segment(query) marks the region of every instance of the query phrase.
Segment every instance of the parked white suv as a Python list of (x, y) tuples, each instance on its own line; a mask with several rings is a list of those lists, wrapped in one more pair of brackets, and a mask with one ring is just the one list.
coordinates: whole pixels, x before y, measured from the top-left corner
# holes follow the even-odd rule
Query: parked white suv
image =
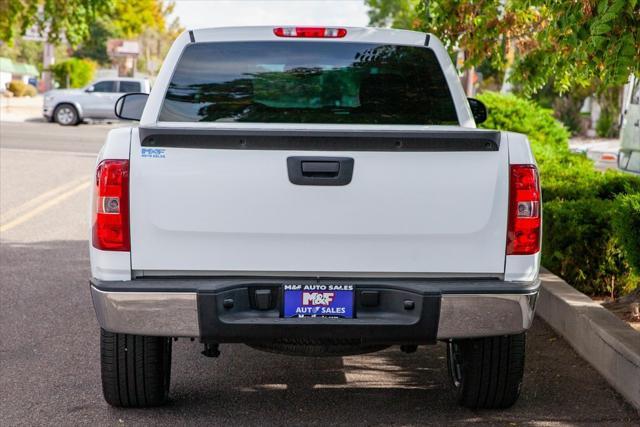
[(525, 332), (532, 323), (539, 282), (541, 203), (536, 165), (526, 137), (515, 133), (476, 129), (476, 122), (486, 119), (486, 108), (476, 100), (467, 101), (448, 53), (436, 37), (419, 32), (365, 28), (248, 27), (193, 30), (182, 34), (172, 46), (150, 95), (125, 95), (116, 106), (119, 117), (140, 120), (139, 125), (111, 130), (98, 158), (93, 203), (91, 258), (91, 292), (101, 331), (102, 382), (106, 402), (116, 406), (150, 406), (164, 403), (169, 395), (172, 337), (199, 338), (206, 356), (218, 356), (219, 343), (245, 343), (260, 349), (299, 355), (327, 356), (371, 352), (396, 344), (409, 353), (424, 344), (447, 343), (449, 371), (460, 403), (471, 408), (503, 408), (514, 404), (519, 394), (524, 370)]
[(113, 78), (98, 80), (81, 89), (58, 89), (49, 91), (44, 94), (43, 115), (48, 121), (54, 121), (65, 126), (76, 125), (86, 118), (95, 119), (115, 119), (114, 107), (116, 102), (124, 93), (149, 93), (151, 87), (147, 78)]

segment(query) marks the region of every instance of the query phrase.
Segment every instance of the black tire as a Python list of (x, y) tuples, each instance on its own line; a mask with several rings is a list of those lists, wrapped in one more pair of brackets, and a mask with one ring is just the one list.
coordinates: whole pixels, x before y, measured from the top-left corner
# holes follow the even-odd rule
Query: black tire
[(447, 354), (449, 373), (457, 396), (458, 404), (471, 409), (502, 409), (511, 407), (518, 399), (522, 385), (523, 380), (525, 356), (525, 333), (516, 335), (457, 340), (448, 343)]
[(103, 394), (106, 402), (113, 406), (120, 407), (146, 407), (162, 405), (167, 402), (170, 384), (171, 356), (172, 343), (170, 338), (164, 337), (154, 337), (112, 333), (101, 329), (101, 367)]
[(71, 104), (59, 104), (55, 109), (53, 115), (53, 119), (59, 124), (63, 126), (73, 126), (78, 125), (80, 121), (78, 112), (76, 108)]

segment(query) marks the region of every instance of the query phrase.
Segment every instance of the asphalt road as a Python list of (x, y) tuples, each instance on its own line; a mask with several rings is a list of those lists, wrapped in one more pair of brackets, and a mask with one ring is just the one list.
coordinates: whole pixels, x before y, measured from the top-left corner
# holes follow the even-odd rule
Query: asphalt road
[(89, 268), (87, 235), (89, 179), (94, 165), (94, 158), (110, 125), (87, 125), (67, 129), (48, 123), (4, 123), (0, 123), (0, 226), (2, 242), (0, 256), (0, 424), (4, 426), (23, 425), (304, 425), (461, 424), (536, 425), (639, 425), (640, 417), (603, 379), (539, 318), (529, 334), (525, 384), (520, 402), (507, 411), (470, 411), (456, 406), (446, 374), (444, 346), (421, 347), (415, 354), (405, 354), (394, 348), (370, 355), (335, 358), (301, 358), (262, 353), (242, 345), (222, 345), (220, 359), (209, 359), (200, 355), (201, 345), (183, 339), (174, 344), (171, 402), (165, 409), (125, 410), (110, 408), (101, 398), (97, 329), (88, 287)]

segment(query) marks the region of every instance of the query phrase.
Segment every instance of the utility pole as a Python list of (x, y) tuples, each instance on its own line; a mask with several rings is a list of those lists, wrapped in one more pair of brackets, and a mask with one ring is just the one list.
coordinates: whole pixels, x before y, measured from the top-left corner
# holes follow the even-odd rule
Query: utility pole
[[(43, 67), (42, 78), (39, 84), (39, 89), (42, 91), (47, 91), (52, 89), (52, 79), (51, 72), (48, 71), (49, 67), (55, 63), (55, 47), (53, 44), (49, 43), (47, 38), (49, 30), (48, 26), (43, 30), (35, 24), (31, 27), (27, 28), (25, 32), (20, 36), (24, 40), (29, 40), (43, 43)], [(42, 10), (42, 6), (39, 6), (37, 14), (41, 16), (43, 12)]]
[(52, 74), (49, 69), (55, 62), (55, 49), (53, 44), (44, 41), (43, 58), (43, 71), (42, 75), (43, 87), (43, 91), (47, 91), (53, 89), (52, 78)]

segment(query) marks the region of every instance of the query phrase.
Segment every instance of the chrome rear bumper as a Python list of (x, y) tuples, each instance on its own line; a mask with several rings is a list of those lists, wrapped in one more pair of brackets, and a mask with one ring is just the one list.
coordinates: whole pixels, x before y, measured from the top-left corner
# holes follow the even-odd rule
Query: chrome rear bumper
[[(249, 309), (247, 303), (244, 312), (245, 316), (229, 316), (223, 313), (220, 304), (203, 305), (212, 294), (199, 298), (200, 291), (194, 290), (183, 292), (167, 286), (149, 287), (142, 290), (134, 285), (129, 292), (124, 285), (115, 289), (99, 289), (94, 282), (90, 287), (98, 322), (103, 329), (113, 332), (154, 336), (199, 337), (214, 335), (222, 342), (237, 342), (271, 336), (278, 337), (287, 336), (290, 329), (285, 333), (282, 328), (297, 328), (296, 319), (282, 319), (276, 314)], [(437, 305), (422, 304), (423, 312), (399, 321), (396, 326), (390, 321), (379, 322), (375, 319), (318, 319), (317, 324), (303, 318), (304, 333), (312, 334), (335, 331), (352, 332), (354, 337), (365, 335), (374, 340), (376, 327), (380, 326), (381, 340), (393, 339), (392, 328), (400, 331), (435, 322), (433, 330), (437, 330), (434, 339), (464, 338), (516, 334), (527, 330), (532, 324), (538, 291), (539, 281), (532, 283), (511, 285), (503, 292), (489, 291), (483, 285), (475, 294), (466, 282), (464, 288), (457, 287), (455, 293), (440, 292), (434, 296), (432, 291), (426, 298), (439, 300)], [(241, 288), (223, 285), (221, 293), (237, 292)], [(400, 285), (394, 284), (385, 292), (406, 292), (408, 288), (399, 289)], [(428, 312), (434, 307), (439, 307), (439, 316)], [(212, 324), (210, 313), (218, 311)], [(424, 336), (416, 336), (416, 341), (424, 341)], [(409, 288), (414, 293), (419, 285)], [(225, 333), (219, 335), (220, 329), (226, 329)], [(400, 334), (405, 340), (407, 335)], [(297, 330), (299, 336), (303, 331)]]
[(437, 339), (460, 338), (467, 338), (487, 336), (508, 335), (524, 332), (530, 328), (533, 320), (537, 296), (537, 292), (529, 294), (478, 294), (442, 295)]
[(102, 328), (111, 332), (126, 333), (139, 335), (160, 336), (199, 337), (199, 325), (196, 293), (166, 292), (109, 292), (101, 291), (91, 286), (92, 298), (98, 321)]

